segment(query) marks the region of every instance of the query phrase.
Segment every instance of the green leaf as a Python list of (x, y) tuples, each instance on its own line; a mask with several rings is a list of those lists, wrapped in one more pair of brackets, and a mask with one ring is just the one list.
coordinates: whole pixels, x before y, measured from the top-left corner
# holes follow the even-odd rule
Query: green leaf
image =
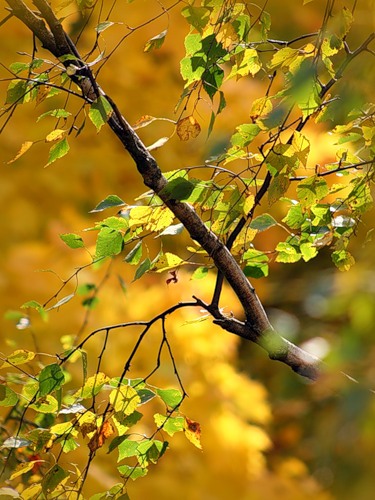
[(152, 50), (161, 48), (165, 40), (165, 38), (167, 34), (167, 30), (165, 30), (160, 33), (147, 41), (144, 48), (144, 52), (148, 52)]
[(208, 268), (206, 267), (198, 267), (194, 272), (191, 277), (191, 280), (198, 279), (202, 279), (206, 277), (208, 273)]
[(326, 196), (330, 192), (326, 181), (322, 178), (316, 176), (312, 176), (299, 182), (297, 189), (297, 195), (303, 207), (309, 207)]
[(117, 468), (119, 472), (125, 479), (129, 478), (133, 480), (134, 481), (140, 477), (142, 477), (146, 475), (148, 471), (148, 469), (147, 468), (137, 467), (133, 467), (126, 465), (122, 465), (117, 467)]
[(347, 251), (345, 249), (341, 249), (341, 250), (334, 251), (332, 254), (332, 259), (337, 268), (341, 271), (347, 271), (355, 264), (355, 260), (353, 256)]
[(170, 200), (171, 199), (179, 200), (180, 201), (188, 199), (194, 189), (195, 184), (182, 177), (178, 177), (169, 181), (167, 185), (163, 188), (159, 194), (164, 197)]
[(133, 281), (140, 279), (143, 275), (144, 274), (151, 268), (152, 264), (151, 260), (147, 257), (140, 265), (137, 269)]
[(138, 441), (130, 440), (128, 435), (123, 436), (116, 436), (111, 443), (109, 448), (109, 452), (117, 448), (118, 450), (118, 462), (126, 458), (132, 457), (137, 455), (137, 450), (139, 443)]
[(183, 8), (181, 12), (186, 19), (190, 26), (194, 27), (201, 34), (203, 30), (208, 23), (210, 14), (210, 10), (204, 7), (195, 7), (191, 5)]
[(155, 390), (158, 395), (163, 401), (166, 405), (172, 408), (178, 407), (181, 403), (183, 399), (183, 397), (180, 391), (176, 389), (158, 389), (158, 388)]
[(44, 321), (47, 319), (47, 313), (43, 306), (38, 302), (34, 300), (32, 300), (25, 303), (21, 306), (21, 309), (25, 309), (30, 308), (37, 310), (41, 317)]
[(290, 208), (287, 214), (282, 220), (284, 222), (292, 229), (297, 229), (301, 227), (304, 222), (306, 218), (305, 214), (302, 212), (302, 208), (300, 204), (293, 204)]
[(14, 80), (10, 82), (7, 90), (7, 94), (5, 104), (22, 104), (30, 99), (29, 92), (30, 88), (27, 81), (21, 80)]
[(244, 273), (247, 276), (258, 279), (259, 278), (268, 276), (268, 257), (263, 252), (253, 249), (249, 249), (244, 253), (243, 258), (245, 262)]
[(142, 256), (143, 251), (142, 246), (142, 241), (140, 240), (135, 246), (126, 256), (124, 259), (126, 262), (132, 265), (138, 265)]
[(52, 396), (48, 394), (44, 397), (40, 398), (36, 401), (36, 403), (31, 404), (30, 407), (37, 411), (41, 413), (54, 413), (58, 411), (58, 401)]
[(255, 229), (259, 231), (264, 231), (275, 225), (277, 225), (277, 222), (271, 215), (267, 214), (262, 214), (254, 219), (251, 223), (249, 228)]
[(233, 146), (237, 146), (241, 148), (248, 146), (259, 133), (261, 131), (260, 127), (256, 124), (243, 124), (235, 128), (238, 132), (233, 135), (231, 139), (231, 143)]
[(206, 92), (212, 101), (214, 96), (218, 91), (222, 84), (224, 77), (224, 72), (218, 64), (213, 64), (206, 69), (202, 75), (203, 87)]
[(184, 418), (179, 416), (177, 417), (165, 416), (161, 414), (157, 413), (154, 416), (155, 424), (160, 428), (161, 428), (171, 436), (172, 436), (177, 432), (183, 431), (184, 429), (185, 422)]
[(8, 386), (0, 384), (0, 406), (8, 407), (10, 406), (14, 406), (16, 405), (18, 401), (18, 397), (16, 393), (11, 389)]
[(89, 117), (92, 122), (95, 126), (98, 133), (102, 127), (108, 120), (113, 111), (111, 106), (107, 99), (103, 96), (99, 96), (99, 97), (90, 107), (89, 113)]
[(98, 258), (111, 257), (118, 254), (122, 251), (123, 245), (123, 237), (122, 233), (118, 231), (108, 227), (103, 227), (100, 231), (97, 238), (96, 245), (96, 257)]
[(116, 195), (109, 195), (103, 200), (92, 210), (89, 213), (99, 212), (109, 208), (126, 205), (126, 203), (120, 198)]
[(58, 364), (52, 364), (46, 366), (40, 373), (38, 378), (39, 382), (39, 396), (42, 397), (53, 392), (62, 386), (65, 380), (64, 374), (62, 370)]
[(300, 260), (302, 256), (297, 250), (294, 246), (287, 242), (279, 242), (277, 246), (276, 245), (276, 250), (278, 254), (276, 258), (276, 262), (288, 263), (292, 263), (296, 262)]
[(306, 262), (310, 260), (315, 257), (318, 253), (317, 247), (312, 244), (314, 243), (309, 242), (305, 242), (300, 245), (300, 249), (302, 256), (303, 260)]
[(140, 398), (140, 403), (138, 404), (144, 404), (154, 398), (157, 395), (151, 390), (146, 388), (142, 388), (137, 391)]
[(70, 476), (69, 472), (65, 470), (57, 464), (50, 468), (44, 476), (41, 483), (44, 494), (48, 495), (53, 492), (60, 483), (66, 478)]
[(110, 21), (106, 21), (99, 23), (95, 28), (95, 30), (98, 34), (103, 32), (104, 31), (108, 28), (112, 26), (117, 23), (115, 23)]
[(13, 62), (15, 63), (10, 64), (9, 68), (11, 72), (17, 74), (23, 71), (29, 70), (30, 68), (30, 63), (18, 62)]
[(268, 191), (268, 200), (270, 205), (280, 200), (281, 197), (285, 194), (288, 189), (290, 184), (290, 178), (286, 175), (280, 174), (273, 178), (270, 184)]
[(57, 109), (50, 110), (42, 114), (37, 118), (37, 122), (46, 117), (49, 116), (57, 118), (66, 118), (70, 116), (72, 114), (64, 109), (59, 109), (61, 108)]
[(83, 248), (84, 247), (84, 243), (82, 238), (78, 235), (73, 233), (67, 233), (63, 234), (59, 234), (62, 241), (67, 244), (67, 246), (73, 249), (79, 248)]
[(49, 155), (47, 164), (44, 166), (46, 167), (67, 154), (70, 148), (69, 144), (68, 143), (67, 138), (63, 139), (52, 146), (49, 151)]
[(141, 466), (145, 467), (151, 462), (155, 464), (161, 457), (165, 452), (168, 446), (168, 442), (162, 442), (158, 440), (148, 440), (140, 443), (138, 447), (138, 460)]

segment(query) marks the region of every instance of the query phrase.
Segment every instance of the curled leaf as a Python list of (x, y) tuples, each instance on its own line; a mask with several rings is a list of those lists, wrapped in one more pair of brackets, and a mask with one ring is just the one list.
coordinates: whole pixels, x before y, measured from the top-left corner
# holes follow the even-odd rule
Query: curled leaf
[(196, 138), (199, 134), (201, 130), (201, 128), (199, 124), (191, 114), (190, 116), (182, 119), (178, 121), (176, 130), (178, 136), (182, 141), (186, 141), (190, 139)]

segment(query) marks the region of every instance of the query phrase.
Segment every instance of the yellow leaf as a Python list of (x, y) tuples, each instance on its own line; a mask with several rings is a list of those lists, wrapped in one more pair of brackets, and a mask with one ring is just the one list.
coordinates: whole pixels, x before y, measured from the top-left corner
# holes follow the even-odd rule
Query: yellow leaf
[(31, 141), (27, 141), (23, 143), (20, 149), (16, 155), (13, 159), (7, 162), (7, 164), (10, 164), (14, 162), (27, 152), (31, 147), (33, 144), (33, 142)]
[(243, 212), (246, 216), (249, 213), (252, 208), (253, 208), (255, 199), (253, 195), (249, 195), (246, 199), (243, 206)]
[(109, 396), (109, 399), (116, 412), (121, 412), (125, 414), (125, 415), (129, 415), (133, 413), (141, 402), (141, 400), (136, 390), (130, 386), (121, 386), (111, 392)]
[(155, 264), (154, 270), (157, 272), (161, 272), (178, 267), (180, 265), (184, 262), (181, 258), (174, 254), (167, 252), (161, 256)]
[(199, 423), (191, 420), (189, 418), (185, 417), (185, 425), (184, 423), (185, 430), (184, 428), (186, 438), (195, 446), (200, 449), (202, 449), (201, 443), (200, 442), (201, 432), (201, 428)]
[(35, 463), (42, 462), (44, 462), (44, 460), (34, 460), (27, 462), (23, 462), (17, 466), (15, 472), (11, 475), (9, 479), (12, 480), (19, 476), (20, 476), (28, 472), (33, 469)]
[(54, 130), (47, 135), (45, 139), (45, 142), (51, 142), (56, 141), (61, 139), (66, 135), (67, 131), (63, 129), (57, 129), (55, 130)]
[(152, 207), (148, 206), (138, 206), (132, 208), (129, 213), (129, 227), (137, 226), (141, 225), (145, 225), (149, 222), (153, 209)]

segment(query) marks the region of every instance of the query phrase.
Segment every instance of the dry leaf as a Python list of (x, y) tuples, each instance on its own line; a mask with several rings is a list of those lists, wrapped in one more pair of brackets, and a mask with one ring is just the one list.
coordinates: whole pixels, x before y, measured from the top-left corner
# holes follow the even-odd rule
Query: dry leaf
[(185, 141), (195, 138), (200, 134), (201, 128), (199, 124), (191, 114), (190, 116), (182, 119), (178, 121), (176, 130), (180, 140)]

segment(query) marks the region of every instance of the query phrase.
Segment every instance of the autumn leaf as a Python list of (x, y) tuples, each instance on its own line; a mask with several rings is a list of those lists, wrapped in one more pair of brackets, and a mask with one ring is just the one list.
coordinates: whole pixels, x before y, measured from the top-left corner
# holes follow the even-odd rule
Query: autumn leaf
[(190, 116), (182, 119), (178, 121), (177, 125), (177, 129), (176, 129), (178, 137), (183, 141), (187, 141), (190, 139), (196, 138), (199, 134), (201, 130), (201, 128), (199, 124), (191, 114)]
[(200, 444), (201, 432), (201, 428), (199, 423), (195, 421), (190, 420), (189, 418), (185, 417), (185, 435), (190, 442), (195, 446), (200, 449), (202, 449), (201, 442)]

